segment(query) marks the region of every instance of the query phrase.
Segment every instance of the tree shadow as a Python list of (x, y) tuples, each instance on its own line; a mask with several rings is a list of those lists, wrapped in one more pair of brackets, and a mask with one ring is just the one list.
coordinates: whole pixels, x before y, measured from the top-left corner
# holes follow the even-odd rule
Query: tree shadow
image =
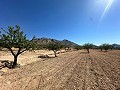
[[(13, 61), (7, 60), (2, 60), (1, 62), (0, 60), (1, 64), (0, 67), (1, 69), (6, 67), (10, 69), (13, 69)], [(19, 67), (20, 69), (20, 64), (17, 64), (15, 68)]]
[(45, 55), (42, 55), (38, 56), (38, 58), (54, 58), (56, 57)]

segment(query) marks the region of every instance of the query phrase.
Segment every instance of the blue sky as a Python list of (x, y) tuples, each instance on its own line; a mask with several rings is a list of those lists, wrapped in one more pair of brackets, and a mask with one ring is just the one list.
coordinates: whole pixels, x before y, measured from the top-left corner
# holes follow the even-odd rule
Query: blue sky
[(113, 44), (111, 43), (116, 43), (120, 44), (120, 9), (120, 4), (119, 6), (120, 0), (114, 0), (114, 1), (102, 20), (100, 23), (100, 19), (107, 5), (110, 0), (0, 0), (0, 27), (5, 29), (9, 26), (20, 25), (22, 30), (23, 30), (29, 39), (31, 39), (34, 35), (39, 38), (43, 37), (52, 38), (60, 40), (67, 39), (72, 41), (78, 44), (83, 44), (88, 42), (91, 43), (98, 45), (102, 43), (108, 43)]

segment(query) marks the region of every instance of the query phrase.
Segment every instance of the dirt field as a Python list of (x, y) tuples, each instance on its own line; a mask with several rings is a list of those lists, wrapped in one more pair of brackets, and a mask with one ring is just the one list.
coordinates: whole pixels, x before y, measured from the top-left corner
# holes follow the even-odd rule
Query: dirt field
[[(92, 49), (90, 54), (85, 53), (85, 51), (81, 50), (83, 51), (76, 51), (68, 52), (61, 54), (59, 54), (59, 57), (55, 58), (42, 59), (38, 58), (37, 59), (36, 61), (32, 63), (13, 70), (8, 70), (5, 73), (1, 74), (0, 81), (0, 90), (120, 90), (120, 51), (116, 51), (102, 52), (94, 50), (93, 51)], [(36, 57), (31, 58), (33, 59), (37, 57), (37, 54), (30, 54)]]

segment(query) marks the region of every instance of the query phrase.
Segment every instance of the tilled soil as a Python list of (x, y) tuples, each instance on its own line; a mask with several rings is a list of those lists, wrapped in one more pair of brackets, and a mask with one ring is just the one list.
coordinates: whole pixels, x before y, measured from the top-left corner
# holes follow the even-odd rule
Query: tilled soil
[(64, 53), (66, 54), (59, 55), (59, 57), (55, 58), (50, 58), (37, 61), (28, 65), (23, 66), (20, 68), (19, 68), (12, 70), (7, 71), (9, 72), (4, 73), (0, 79), (0, 90), (120, 90), (120, 56), (112, 53), (112, 51), (108, 52), (103, 52), (92, 50), (91, 50), (90, 54), (89, 54), (84, 51), (75, 51)]

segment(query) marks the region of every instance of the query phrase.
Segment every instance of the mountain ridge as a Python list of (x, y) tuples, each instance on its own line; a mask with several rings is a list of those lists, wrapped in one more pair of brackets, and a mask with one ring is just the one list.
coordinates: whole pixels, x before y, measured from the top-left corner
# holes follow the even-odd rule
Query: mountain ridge
[(32, 41), (37, 43), (41, 45), (47, 45), (52, 42), (58, 42), (64, 45), (68, 46), (73, 47), (77, 45), (79, 45), (71, 41), (66, 39), (62, 40), (60, 40), (49, 38), (41, 37), (43, 38), (34, 38)]

